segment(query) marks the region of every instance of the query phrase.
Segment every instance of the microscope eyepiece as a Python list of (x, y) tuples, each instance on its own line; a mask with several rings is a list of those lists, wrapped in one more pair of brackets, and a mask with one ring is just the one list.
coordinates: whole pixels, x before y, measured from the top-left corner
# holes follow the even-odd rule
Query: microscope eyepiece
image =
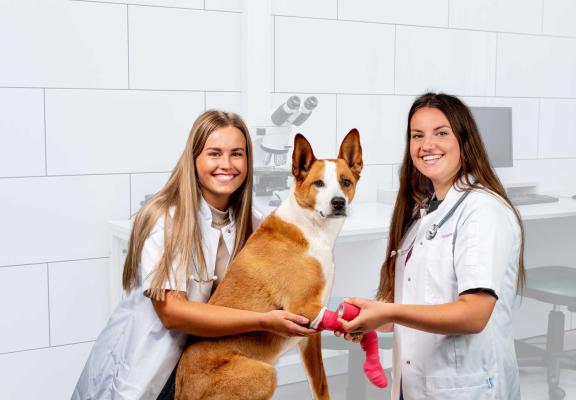
[(275, 125), (280, 126), (286, 122), (290, 116), (294, 114), (300, 107), (301, 101), (299, 97), (294, 95), (289, 98), (286, 102), (282, 104), (275, 110), (271, 116), (271, 120)]

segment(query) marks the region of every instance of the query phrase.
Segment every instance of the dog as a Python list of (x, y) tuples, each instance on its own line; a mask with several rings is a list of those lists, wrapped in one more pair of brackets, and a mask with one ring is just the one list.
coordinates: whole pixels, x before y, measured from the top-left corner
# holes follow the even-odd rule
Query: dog
[[(296, 134), (292, 159), (293, 186), (287, 199), (261, 223), (229, 266), (226, 275), (209, 300), (209, 304), (261, 312), (281, 309), (304, 316), (311, 321), (315, 320), (330, 296), (334, 275), (333, 247), (348, 212), (348, 207), (353, 198), (363, 165), (359, 132), (353, 128), (341, 143), (338, 159), (317, 160), (312, 148), (303, 135)], [(282, 354), (298, 344), (314, 399), (330, 399), (322, 358), (320, 334), (305, 337), (284, 337), (270, 332), (260, 331), (226, 337), (194, 339), (183, 352), (176, 374), (176, 400), (248, 400), (270, 399), (276, 388), (276, 374), (273, 366)]]

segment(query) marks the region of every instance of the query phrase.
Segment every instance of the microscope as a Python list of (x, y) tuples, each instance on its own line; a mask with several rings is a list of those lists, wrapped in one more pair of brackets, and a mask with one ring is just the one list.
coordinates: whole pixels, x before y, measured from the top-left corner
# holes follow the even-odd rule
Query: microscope
[(275, 125), (256, 128), (255, 153), (254, 182), (254, 192), (256, 196), (278, 196), (270, 201), (269, 206), (278, 206), (281, 200), (278, 193), (288, 189), (289, 185), (288, 180), (292, 175), (290, 166), (287, 158), (292, 145), (292, 126), (301, 126), (309, 117), (318, 104), (318, 99), (313, 96), (309, 96), (302, 105), (300, 97), (293, 95), (287, 99), (284, 103), (277, 107), (271, 115), (271, 122)]

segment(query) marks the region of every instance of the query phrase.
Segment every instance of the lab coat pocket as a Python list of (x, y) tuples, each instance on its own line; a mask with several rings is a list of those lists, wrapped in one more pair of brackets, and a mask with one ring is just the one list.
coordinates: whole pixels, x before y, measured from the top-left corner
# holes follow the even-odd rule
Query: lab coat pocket
[(495, 393), (493, 386), (493, 378), (489, 376), (486, 372), (481, 372), (472, 374), (449, 376), (426, 376), (426, 399), (433, 399), (452, 400), (473, 399), (483, 400), (486, 399), (494, 399)]
[(428, 244), (425, 274), (425, 291), (424, 298), (426, 303), (431, 304), (436, 304), (449, 302), (454, 300), (454, 295), (457, 291), (457, 284), (454, 269), (454, 264), (452, 235), (448, 235), (440, 233)]

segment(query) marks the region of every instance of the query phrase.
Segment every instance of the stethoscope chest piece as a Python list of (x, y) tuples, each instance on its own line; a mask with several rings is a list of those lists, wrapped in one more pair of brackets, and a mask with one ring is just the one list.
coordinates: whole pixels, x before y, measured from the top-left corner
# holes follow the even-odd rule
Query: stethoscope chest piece
[(428, 230), (426, 233), (426, 239), (428, 240), (432, 240), (436, 235), (439, 227), (437, 224), (433, 224)]

